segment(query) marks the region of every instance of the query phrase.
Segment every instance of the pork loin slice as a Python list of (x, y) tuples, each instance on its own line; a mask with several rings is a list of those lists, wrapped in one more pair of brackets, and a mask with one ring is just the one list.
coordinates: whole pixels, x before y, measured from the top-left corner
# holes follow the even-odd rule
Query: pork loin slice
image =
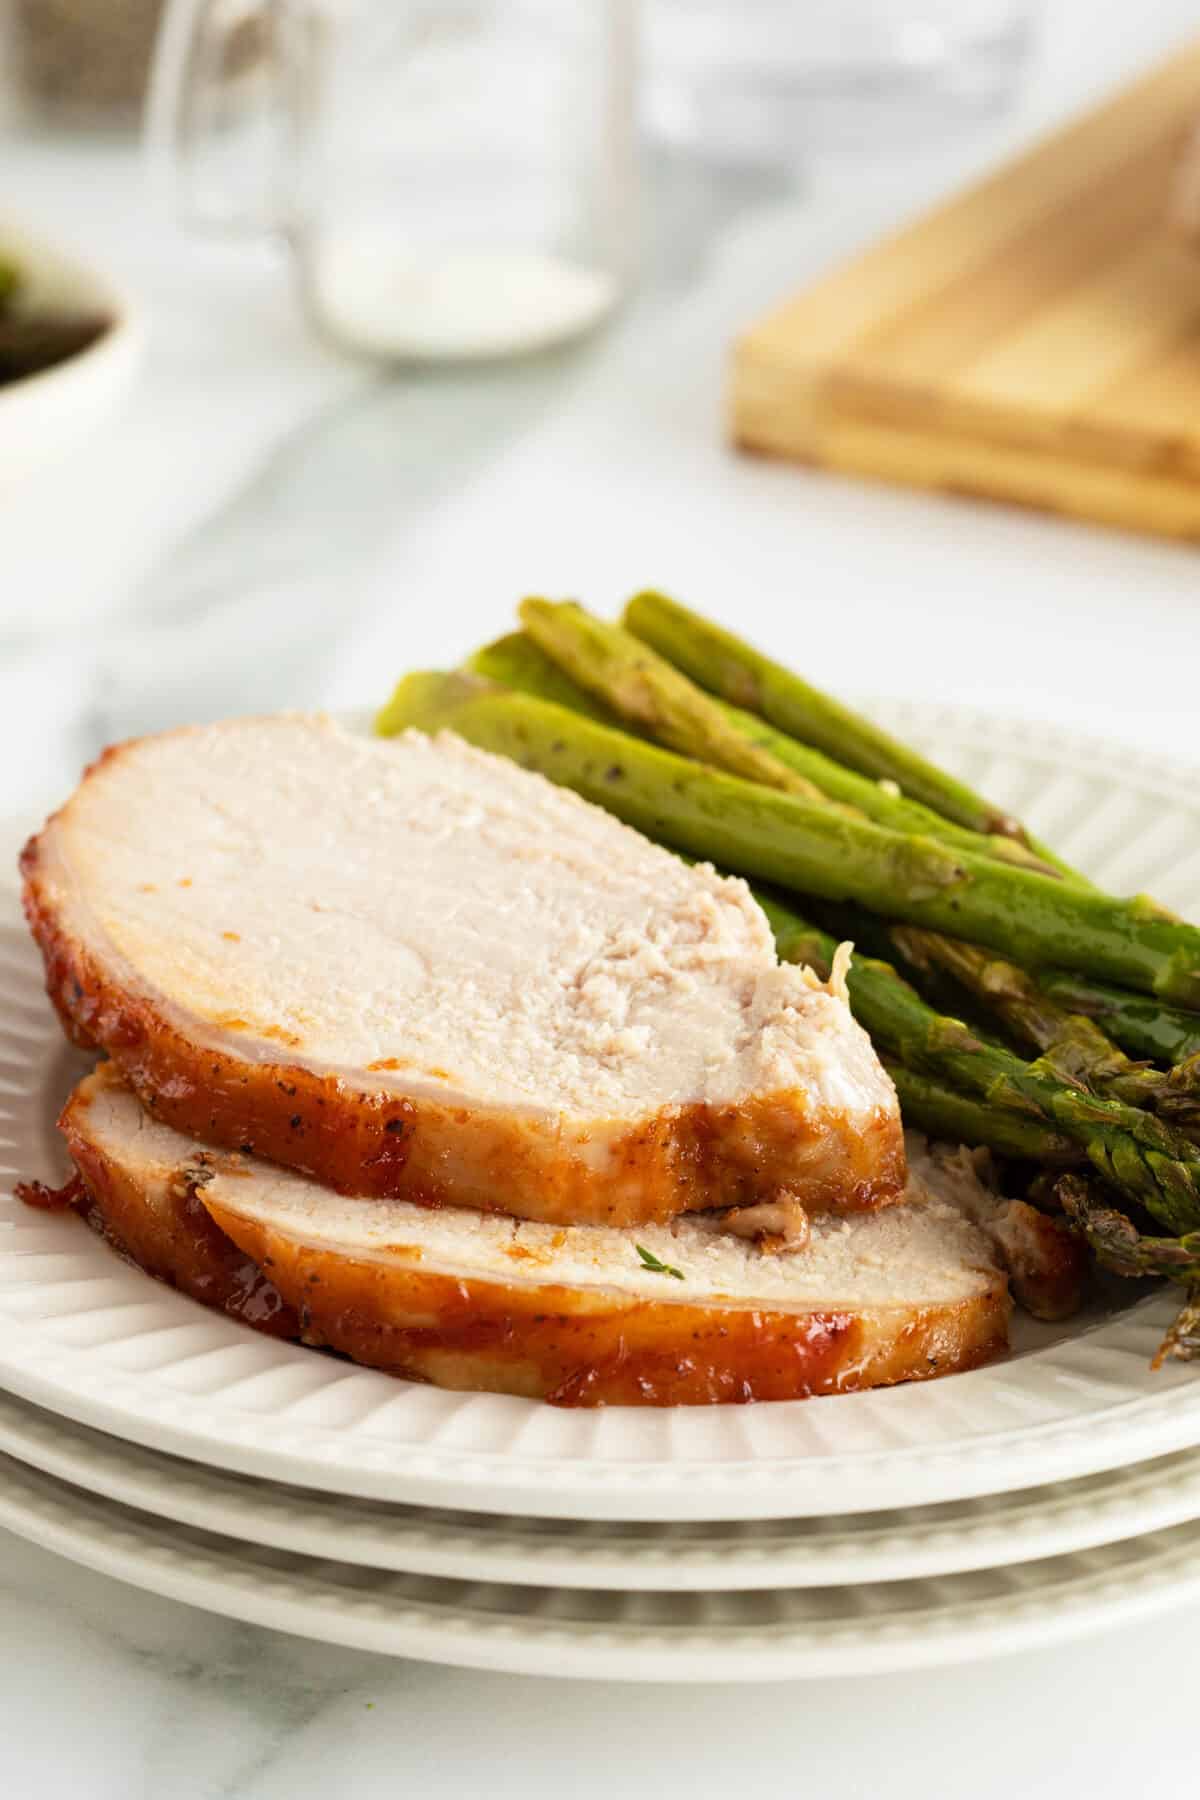
[[(987, 1238), (953, 1206), (916, 1187), (905, 1204), (849, 1219), (817, 1219), (806, 1251), (773, 1257), (697, 1218), (627, 1230), (594, 1226), (558, 1227), (458, 1209), (339, 1197), (303, 1177), (236, 1153), (206, 1150), (145, 1115), (110, 1063), (77, 1088), (60, 1123), (87, 1188), (90, 1222), (152, 1273), (203, 1301), (269, 1330), (343, 1352), (360, 1363), (451, 1388), (501, 1392), (571, 1404), (688, 1404), (796, 1398), (922, 1379), (976, 1366), (1007, 1347), (1007, 1284)], [(665, 1268), (646, 1267), (642, 1251)]]
[(778, 964), (766, 919), (743, 883), (684, 863), (571, 793), (450, 736), (372, 740), (319, 717), (282, 716), (165, 733), (110, 749), (23, 854), (26, 914), (46, 960), (49, 990), (72, 1038), (107, 1049), (155, 1116), (213, 1145), (246, 1149), (349, 1193), (464, 1205), (554, 1221), (630, 1224), (790, 1192), (813, 1212), (866, 1210), (897, 1198), (904, 1184), (903, 1144), (894, 1089), (844, 1001), (804, 970)]

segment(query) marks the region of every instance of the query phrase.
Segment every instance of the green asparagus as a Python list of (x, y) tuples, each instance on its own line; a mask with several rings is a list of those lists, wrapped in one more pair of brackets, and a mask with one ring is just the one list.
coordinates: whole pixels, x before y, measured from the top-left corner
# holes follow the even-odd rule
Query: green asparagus
[(1170, 1238), (1150, 1237), (1139, 1232), (1131, 1220), (1099, 1197), (1090, 1181), (1084, 1176), (1067, 1172), (1055, 1181), (1054, 1193), (1068, 1219), (1084, 1235), (1101, 1265), (1122, 1276), (1200, 1280), (1200, 1231)]
[(897, 1090), (904, 1122), (925, 1133), (928, 1138), (988, 1148), (1004, 1156), (1039, 1163), (1049, 1168), (1073, 1165), (1082, 1160), (1082, 1153), (1072, 1139), (1035, 1120), (990, 1105), (974, 1096), (965, 1095), (885, 1054), (881, 1058)]
[(1185, 1130), (1200, 1126), (1200, 1061), (1166, 1072), (1130, 1058), (1090, 1017), (1068, 1011), (1043, 991), (1032, 977), (1012, 963), (994, 957), (984, 948), (915, 927), (892, 925), (886, 934), (909, 966), (947, 973), (994, 1013), (1014, 1037), (1041, 1053), (1042, 1060), (1066, 1081), (1136, 1106), (1150, 1108)]
[(931, 836), (941, 842), (1061, 879), (1061, 872), (1014, 838), (994, 834), (984, 835), (971, 832), (897, 791), (894, 784), (864, 777), (788, 735), (756, 715), (713, 697), (713, 702), (742, 732), (748, 740), (771, 752), (778, 760), (808, 778), (829, 800), (851, 807), (878, 824), (903, 833)]
[(682, 754), (700, 758), (741, 777), (821, 803), (826, 798), (813, 783), (783, 763), (767, 749), (750, 741), (693, 683), (624, 631), (594, 616), (575, 603), (528, 598), (520, 606), (521, 621), (537, 645), (580, 686), (609, 704), (623, 721), (649, 732), (654, 738)]
[(1200, 1232), (1169, 1239), (1150, 1237), (1139, 1232), (1133, 1222), (1098, 1198), (1087, 1178), (1068, 1173), (1055, 1180), (1054, 1194), (1070, 1221), (1086, 1240), (1099, 1265), (1122, 1277), (1168, 1279), (1187, 1285), (1187, 1294), (1150, 1365), (1157, 1371), (1169, 1357), (1185, 1361), (1200, 1360)]
[(515, 631), (487, 644), (470, 656), (464, 668), (503, 687), (556, 703), (606, 724), (618, 727), (623, 723), (607, 704), (589, 693), (560, 668), (538, 645), (526, 631)]
[(1093, 1018), (1131, 1056), (1179, 1065), (1200, 1054), (1200, 1013), (1165, 1006), (1122, 988), (1110, 986), (1080, 973), (1055, 970), (1035, 971), (1039, 987), (1054, 1001), (1073, 1012)]
[(831, 698), (735, 636), (659, 593), (643, 592), (630, 601), (623, 617), (627, 629), (701, 686), (742, 707), (761, 714), (779, 728), (866, 776), (895, 782), (903, 794), (973, 832), (1010, 837), (1024, 844), (1042, 861), (1070, 876), (1074, 874), (1046, 847), (1035, 841), (1018, 821), (844, 705)]
[(755, 878), (832, 900), (853, 899), (884, 915), (970, 938), (1012, 957), (1069, 966), (1175, 1000), (1200, 1000), (1200, 929), (1164, 918), (1149, 902), (1117, 900), (915, 836), (904, 836), (830, 808), (708, 768), (548, 702), (489, 686), (481, 677), (463, 674), (410, 676), (401, 682), (378, 720), (384, 734), (411, 725), (448, 728), (582, 793), (651, 836)]
[[(947, 843), (1052, 875), (1059, 873), (1011, 837), (973, 833), (894, 791), (894, 784), (877, 782), (847, 769), (755, 715), (705, 692), (625, 629), (596, 618), (575, 603), (529, 599), (520, 608), (530, 642), (528, 650), (483, 654), (470, 665), (516, 688), (570, 705), (578, 693), (605, 707), (608, 722), (620, 722), (702, 762), (809, 798), (845, 807), (894, 830), (931, 836)], [(552, 674), (543, 679), (532, 658), (540, 652)], [(553, 675), (568, 677), (574, 692), (558, 687)]]

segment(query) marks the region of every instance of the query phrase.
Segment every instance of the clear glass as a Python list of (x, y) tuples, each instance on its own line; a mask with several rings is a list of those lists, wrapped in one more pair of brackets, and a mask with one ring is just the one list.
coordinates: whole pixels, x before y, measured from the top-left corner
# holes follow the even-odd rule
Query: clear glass
[[(169, 170), (185, 215), (202, 226), (275, 225), (291, 244), (304, 302), (322, 332), (355, 351), (382, 358), (433, 360), (495, 357), (550, 346), (590, 329), (612, 309), (630, 282), (635, 231), (632, 0), (278, 0), (262, 10), (269, 24), (271, 83), (251, 121), (221, 122), (221, 42), (247, 12), (226, 0), (171, 0), (152, 85), (149, 132), (156, 159)], [(255, 201), (245, 193), (253, 167), (261, 176)]]
[(817, 148), (876, 150), (928, 137), (947, 127), (998, 110), (1010, 100), (1027, 64), (1037, 9), (1031, 0), (840, 0), (818, 7), (805, 0), (645, 0), (648, 120), (654, 134), (677, 146), (721, 160), (786, 164)]

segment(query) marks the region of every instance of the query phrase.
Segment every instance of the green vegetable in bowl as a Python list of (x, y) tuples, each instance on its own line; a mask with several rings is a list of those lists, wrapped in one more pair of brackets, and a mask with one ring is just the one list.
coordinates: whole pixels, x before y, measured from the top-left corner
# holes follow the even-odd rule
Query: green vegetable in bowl
[(16, 259), (0, 251), (0, 387), (49, 369), (88, 348), (108, 330), (112, 322), (108, 316), (99, 312), (42, 310), (21, 305), (22, 273)]

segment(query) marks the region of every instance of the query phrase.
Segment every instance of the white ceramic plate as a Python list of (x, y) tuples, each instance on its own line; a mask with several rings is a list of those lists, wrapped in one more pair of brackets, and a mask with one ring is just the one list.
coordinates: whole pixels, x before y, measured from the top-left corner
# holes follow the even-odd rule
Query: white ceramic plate
[(0, 1452), (84, 1490), (170, 1521), (271, 1549), (383, 1570), (506, 1584), (651, 1592), (742, 1591), (924, 1579), (1076, 1552), (1200, 1518), (1200, 1452), (1189, 1452), (1017, 1494), (893, 1512), (724, 1524), (643, 1524), (507, 1518), (322, 1495), (177, 1459), (80, 1427), (11, 1396), (0, 1395)]
[(110, 326), (89, 348), (38, 374), (0, 386), (0, 487), (14, 481), (82, 438), (105, 416), (123, 392), (134, 372), (143, 332), (133, 302), (110, 278), (73, 255), (53, 247), (18, 222), (0, 217), (0, 255), (12, 256), (20, 266), (31, 303), (105, 313), (112, 321)]
[(1184, 1525), (1101, 1549), (995, 1570), (917, 1581), (745, 1593), (618, 1593), (440, 1580), (294, 1556), (171, 1525), (67, 1485), (0, 1456), (0, 1525), (81, 1564), (150, 1591), (248, 1622), (355, 1648), (462, 1666), (559, 1677), (721, 1682), (874, 1673), (930, 1666), (1043, 1646), (1121, 1624), (1200, 1598), (1200, 1526)]
[[(1011, 1360), (966, 1375), (883, 1392), (746, 1408), (564, 1410), (504, 1397), (454, 1394), (406, 1383), (252, 1333), (147, 1280), (69, 1220), (36, 1214), (0, 1190), (0, 1384), (88, 1425), (200, 1461), (302, 1485), (371, 1497), (489, 1512), (600, 1519), (695, 1520), (810, 1516), (922, 1505), (1012, 1490), (1116, 1467), (1200, 1443), (1200, 1373), (1178, 1364), (1152, 1375), (1148, 1363), (1172, 1311), (1172, 1297), (1158, 1294), (1115, 1316), (1083, 1318), (1058, 1331), (1027, 1327)], [(890, 722), (1027, 818), (1068, 856), (1115, 889), (1147, 888), (1178, 909), (1200, 915), (1200, 784), (1190, 770), (1064, 735), (944, 709), (891, 708)], [(66, 1050), (41, 993), (40, 969), (12, 907), (0, 930), (0, 1182), (62, 1168), (52, 1118), (78, 1063)]]

